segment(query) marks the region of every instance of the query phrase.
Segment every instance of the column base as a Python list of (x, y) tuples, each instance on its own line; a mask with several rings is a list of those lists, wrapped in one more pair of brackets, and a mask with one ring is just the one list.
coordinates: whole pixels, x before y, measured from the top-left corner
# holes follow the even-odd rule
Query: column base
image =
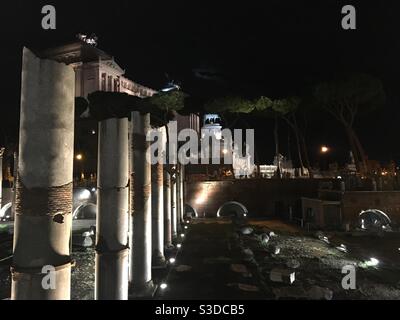
[(129, 249), (124, 249), (120, 251), (103, 252), (96, 251), (95, 264), (95, 300), (128, 300), (128, 259)]
[(176, 247), (172, 244), (165, 246), (164, 251), (167, 253), (175, 250)]
[(11, 267), (12, 282), (11, 287), (11, 300), (70, 300), (71, 284), (71, 269), (74, 264), (74, 260), (62, 265), (56, 267), (50, 266), (53, 269), (42, 269), (45, 267), (26, 268), (22, 268), (14, 266)]
[(128, 299), (149, 299), (153, 298), (155, 294), (157, 289), (157, 285), (154, 284), (152, 279), (150, 281), (144, 284), (138, 285), (132, 285), (131, 287), (131, 291), (128, 297)]
[(152, 259), (152, 268), (157, 269), (167, 268), (166, 267), (167, 265), (165, 257), (160, 253), (155, 253), (157, 254), (153, 254)]

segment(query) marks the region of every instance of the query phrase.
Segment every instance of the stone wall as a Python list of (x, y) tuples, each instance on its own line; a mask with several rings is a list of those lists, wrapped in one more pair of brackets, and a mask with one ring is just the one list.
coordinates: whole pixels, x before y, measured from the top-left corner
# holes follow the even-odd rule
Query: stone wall
[(225, 202), (232, 201), (236, 201), (245, 205), (249, 212), (249, 216), (258, 217), (264, 216), (275, 217), (279, 217), (285, 219), (289, 218), (289, 207), (292, 207), (293, 216), (301, 218), (301, 197), (315, 198), (318, 194), (318, 188), (321, 182), (326, 181), (322, 179), (284, 179), (280, 180), (270, 179), (245, 179), (241, 180), (217, 181), (187, 182), (185, 191), (186, 197), (186, 203), (193, 207), (197, 212), (200, 217), (215, 217), (218, 210)]
[(342, 206), (343, 222), (353, 225), (357, 222), (358, 216), (362, 210), (373, 209), (378, 209), (388, 214), (394, 224), (400, 225), (400, 191), (384, 191), (380, 192), (366, 191), (361, 191), (359, 192), (345, 192), (342, 197)]

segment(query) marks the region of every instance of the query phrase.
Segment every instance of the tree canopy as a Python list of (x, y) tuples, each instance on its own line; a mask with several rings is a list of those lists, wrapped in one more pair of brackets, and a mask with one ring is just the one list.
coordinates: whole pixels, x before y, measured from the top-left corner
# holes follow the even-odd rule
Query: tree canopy
[(184, 101), (186, 94), (180, 91), (164, 92), (156, 94), (151, 97), (142, 98), (124, 93), (96, 91), (88, 95), (88, 99), (87, 100), (81, 97), (76, 98), (75, 103), (77, 111), (81, 114), (84, 109), (89, 108), (90, 117), (100, 121), (111, 118), (117, 118), (130, 117), (131, 112), (136, 111), (143, 113), (150, 113), (152, 118), (152, 123), (157, 126), (163, 125), (173, 117), (173, 111), (178, 111), (184, 109)]
[(366, 161), (367, 158), (360, 140), (353, 127), (357, 114), (368, 112), (384, 104), (385, 99), (385, 95), (382, 83), (380, 80), (365, 74), (348, 74), (334, 80), (317, 85), (314, 91), (314, 96), (319, 106), (329, 113), (341, 123), (345, 129), (348, 137), (350, 146), (358, 169), (361, 173), (368, 173), (368, 169)]
[(337, 78), (331, 81), (322, 83), (316, 86), (314, 92), (314, 96), (320, 106), (332, 115), (338, 120), (344, 124), (352, 126), (357, 114), (370, 111), (384, 104), (385, 99), (385, 95), (382, 82), (378, 79), (366, 74), (347, 74), (347, 75)]
[(204, 108), (206, 112), (221, 113), (243, 113), (247, 114), (252, 112), (255, 108), (254, 102), (248, 100), (241, 97), (233, 96), (227, 96), (222, 98), (216, 99), (206, 103)]

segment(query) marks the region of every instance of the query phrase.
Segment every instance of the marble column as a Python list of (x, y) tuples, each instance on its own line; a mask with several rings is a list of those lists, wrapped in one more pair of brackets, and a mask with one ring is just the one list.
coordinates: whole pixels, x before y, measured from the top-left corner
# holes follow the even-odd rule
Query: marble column
[(96, 300), (128, 300), (128, 295), (128, 182), (129, 178), (128, 169), (128, 118), (117, 119), (113, 118), (99, 122), (98, 140), (97, 205), (96, 248), (96, 262), (95, 295)]
[(172, 246), (172, 227), (171, 206), (171, 181), (170, 174), (166, 168), (164, 171), (164, 237), (165, 247), (168, 248)]
[(149, 142), (145, 140), (150, 128), (150, 114), (141, 114), (136, 111), (132, 113), (132, 157), (131, 188), (133, 188), (131, 195), (131, 227), (130, 232), (131, 236), (130, 255), (130, 277), (132, 293), (132, 297), (145, 297), (153, 294), (153, 287), (151, 266), (152, 254), (152, 223), (151, 200), (151, 164), (149, 160), (150, 156)]
[(73, 170), (75, 75), (73, 68), (64, 64), (53, 61), (40, 59), (24, 47), (23, 54), (19, 143), (18, 176), (17, 180), (14, 237), (14, 256), (11, 271), (12, 275), (11, 296), (13, 300), (29, 299), (34, 300), (70, 300), (71, 264), (70, 240), (71, 242)]

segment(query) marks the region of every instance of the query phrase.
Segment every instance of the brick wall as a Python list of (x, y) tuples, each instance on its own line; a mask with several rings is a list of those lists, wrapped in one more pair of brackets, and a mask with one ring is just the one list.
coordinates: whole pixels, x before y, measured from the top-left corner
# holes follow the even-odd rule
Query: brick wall
[(185, 189), (186, 199), (186, 203), (193, 207), (197, 212), (200, 217), (215, 217), (218, 210), (225, 202), (232, 201), (236, 201), (242, 203), (248, 210), (250, 216), (272, 216), (286, 219), (289, 215), (289, 206), (292, 206), (294, 216), (301, 217), (301, 197), (315, 198), (318, 194), (317, 190), (320, 183), (327, 180), (317, 179), (284, 179), (280, 180), (270, 179), (243, 179), (245, 180), (217, 181), (188, 182)]
[(373, 209), (378, 209), (388, 214), (394, 224), (400, 225), (400, 191), (386, 191), (380, 192), (366, 191), (364, 192), (345, 192), (342, 197), (342, 205), (343, 219), (344, 223), (348, 223), (353, 224), (357, 222), (358, 216), (362, 210)]

